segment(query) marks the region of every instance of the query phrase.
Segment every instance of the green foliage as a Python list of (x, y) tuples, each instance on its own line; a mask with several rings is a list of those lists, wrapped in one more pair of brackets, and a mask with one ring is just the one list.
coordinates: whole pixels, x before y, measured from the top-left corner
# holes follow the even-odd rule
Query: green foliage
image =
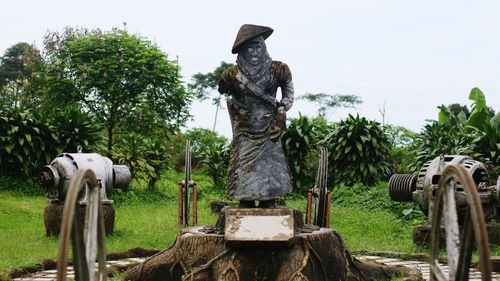
[(46, 65), (45, 79), (46, 93), (53, 104), (64, 104), (77, 102), (85, 111), (92, 112), (106, 128), (108, 133), (108, 152), (112, 149), (115, 126), (121, 126), (125, 130), (135, 130), (135, 127), (129, 127), (130, 120), (145, 110), (149, 117), (142, 120), (144, 126), (170, 132), (174, 131), (184, 124), (189, 115), (188, 111), (191, 95), (185, 90), (180, 77), (179, 68), (175, 62), (168, 60), (166, 55), (154, 44), (142, 37), (130, 34), (123, 30), (115, 29), (104, 33), (99, 30), (73, 29), (67, 27), (63, 33), (49, 32), (44, 36), (44, 45)]
[(27, 43), (21, 42), (14, 45), (8, 48), (0, 59), (0, 106), (19, 107), (27, 107), (34, 108), (38, 107), (39, 101), (39, 95), (36, 94), (38, 77), (35, 74), (43, 69), (43, 61), (40, 52), (33, 46)]
[(157, 139), (151, 139), (135, 132), (131, 132), (123, 136), (122, 136), (112, 151), (112, 156), (119, 163), (127, 165), (131, 172), (132, 178), (137, 180), (142, 179), (147, 180), (150, 189), (154, 189), (156, 181), (159, 179), (161, 170), (165, 167), (168, 159), (167, 150), (165, 143)]
[(213, 90), (214, 91), (218, 86), (218, 84), (224, 70), (234, 65), (234, 64), (222, 61), (218, 67), (214, 69), (214, 71), (206, 73), (198, 73), (192, 76), (192, 83), (188, 84), (188, 88), (193, 91), (197, 94), (197, 98), (201, 100), (207, 99)]
[(470, 116), (467, 121), (467, 125), (475, 128), (482, 132), (483, 136), (478, 144), (478, 151), (485, 160), (485, 161), (500, 165), (500, 112), (493, 116), (490, 114), (490, 110), (487, 106), (485, 96), (479, 88), (473, 88), (468, 98), (473, 101), (472, 111)]
[(374, 184), (378, 181), (387, 177), (390, 172), (388, 158), (390, 154), (391, 146), (379, 123), (374, 121), (370, 121), (363, 117), (349, 115), (348, 118), (339, 122), (335, 130), (326, 137), (325, 142), (328, 145), (330, 153), (330, 170), (329, 174), (334, 184), (344, 184), (347, 186), (351, 186), (358, 182), (362, 183), (369, 186)]
[(102, 150), (103, 133), (103, 129), (92, 114), (82, 112), (78, 107), (71, 106), (59, 111), (55, 112), (51, 119), (51, 122), (54, 127), (54, 132), (57, 134), (62, 151), (65, 152), (76, 153), (80, 145), (82, 148), (82, 152), (97, 152)]
[(492, 109), (487, 107), (485, 95), (477, 88), (473, 88), (469, 96), (469, 100), (473, 101), (472, 110), (468, 119), (465, 112), (454, 114), (451, 110), (443, 105), (439, 107), (438, 121), (433, 121), (427, 124), (417, 138), (418, 148), (417, 160), (413, 166), (413, 170), (416, 170), (427, 161), (442, 154), (459, 154), (468, 155), (481, 161), (496, 165), (500, 165), (500, 114), (492, 115)]
[(201, 153), (202, 162), (206, 168), (208, 175), (212, 178), (213, 182), (213, 186), (218, 189), (225, 189), (226, 185), (226, 178), (230, 155), (230, 150), (229, 146), (225, 143), (212, 143), (203, 151)]
[[(228, 147), (229, 141), (225, 137), (218, 134), (210, 130), (203, 128), (193, 128), (185, 132), (185, 137), (191, 141), (192, 149), (192, 164), (194, 168), (199, 166), (200, 162), (204, 159), (203, 154), (207, 151), (216, 147)], [(181, 155), (184, 157), (184, 154)], [(184, 160), (182, 157), (182, 161)]]
[(291, 121), (284, 131), (281, 139), (284, 152), (291, 172), (293, 187), (293, 191), (303, 195), (307, 194), (307, 189), (314, 187), (314, 182), (315, 172), (313, 168), (314, 166), (312, 162), (307, 160), (313, 155), (315, 150), (317, 150), (316, 144), (315, 127), (313, 122), (308, 117), (300, 115), (299, 118), (293, 119)]
[(315, 103), (319, 106), (318, 113), (318, 117), (325, 117), (327, 112), (332, 109), (341, 107), (346, 108), (352, 108), (362, 103), (361, 97), (354, 95), (334, 95), (323, 93), (307, 93), (304, 95), (299, 97), (299, 99), (307, 100), (311, 102)]
[(396, 202), (391, 200), (387, 194), (388, 186), (387, 182), (380, 182), (371, 188), (358, 183), (348, 188), (342, 185), (338, 186), (331, 191), (332, 197), (332, 206), (343, 207), (359, 208), (372, 211), (376, 210), (383, 211), (388, 211), (395, 215), (402, 223), (414, 225), (425, 222), (426, 216), (419, 210), (419, 206), (413, 202)]
[(2, 173), (7, 173), (15, 175), (24, 176), (32, 175), (35, 170), (41, 165), (47, 164), (61, 151), (57, 144), (59, 140), (58, 136), (54, 132), (54, 127), (50, 125), (48, 121), (40, 115), (30, 110), (25, 110), (18, 108), (2, 108), (0, 111), (0, 165)]
[(384, 132), (388, 138), (391, 145), (391, 154), (389, 158), (391, 169), (393, 171), (396, 173), (411, 173), (410, 167), (415, 161), (416, 140), (417, 134), (410, 130), (406, 128), (399, 126), (390, 125), (386, 124), (383, 128)]
[(65, 152), (77, 152), (77, 146), (81, 145), (87, 152), (96, 148), (102, 139), (100, 127), (96, 123), (93, 117), (75, 108), (69, 107), (61, 111), (57, 111), (48, 116), (40, 114), (32, 110), (13, 107), (15, 108), (4, 108), (0, 109), (0, 167), (3, 173), (11, 173), (20, 176), (31, 176), (43, 165), (47, 164), (60, 153)]
[[(200, 100), (204, 100), (208, 98), (211, 94), (217, 88), (222, 75), (225, 70), (230, 67), (234, 65), (234, 64), (222, 61), (221, 63), (214, 71), (206, 73), (198, 73), (192, 76), (192, 83), (188, 84), (188, 88), (196, 94), (196, 98)], [(219, 109), (221, 106), (222, 96), (223, 95), (219, 94), (212, 98), (212, 104), (216, 106), (216, 111), (214, 119), (213, 131), (214, 131), (217, 123), (217, 118)]]
[[(417, 144), (418, 146), (416, 160), (411, 166), (411, 171), (418, 171), (424, 163), (442, 154), (457, 154), (474, 156), (474, 152), (476, 149), (476, 143), (480, 140), (481, 136), (478, 131), (465, 132), (462, 124), (454, 122), (457, 117), (450, 115), (452, 122), (448, 123), (433, 121), (425, 125), (423, 130), (417, 137)], [(447, 110), (444, 106), (440, 108), (444, 111)]]
[(458, 103), (454, 103), (447, 106), (448, 110), (454, 115), (458, 117), (459, 114), (463, 112), (463, 113), (467, 119), (470, 115), (471, 114), (469, 108), (468, 109), (467, 105), (462, 105)]

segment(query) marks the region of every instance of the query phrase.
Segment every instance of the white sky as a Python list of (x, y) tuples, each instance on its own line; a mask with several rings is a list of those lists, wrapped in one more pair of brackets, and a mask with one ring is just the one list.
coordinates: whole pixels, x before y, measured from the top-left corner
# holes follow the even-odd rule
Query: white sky
[[(212, 71), (221, 61), (234, 62), (235, 57), (230, 50), (239, 27), (245, 23), (271, 26), (276, 31), (266, 40), (270, 57), (287, 63), (293, 72), (296, 96), (309, 92), (321, 92), (333, 94), (353, 94), (361, 97), (365, 102), (355, 110), (337, 110), (330, 117), (331, 121), (342, 119), (349, 113), (358, 113), (371, 119), (382, 120), (378, 110), (385, 102), (386, 122), (404, 126), (418, 132), (427, 119), (437, 119), (437, 105), (455, 103), (470, 104), (467, 98), (471, 87), (480, 87), (486, 95), (487, 101), (496, 111), (500, 111), (500, 1), (427, 0), (409, 1), (402, 0), (338, 1), (229, 1), (164, 1), (93, 0), (79, 1), (62, 0), (56, 1), (11, 1), (1, 0), (0, 5), (0, 55), (12, 44), (23, 41), (42, 47), (42, 36), (48, 30), (61, 31), (64, 26), (82, 26), (107, 30), (113, 27), (122, 27), (125, 21), (129, 32), (138, 33), (152, 40), (173, 59), (178, 56), (186, 82), (196, 73)], [(212, 128), (215, 110), (209, 101), (194, 104), (192, 108), (194, 119), (189, 125)], [(304, 101), (297, 101), (290, 112), (289, 116), (298, 116), (298, 112), (311, 116), (316, 115), (316, 107)], [(227, 110), (222, 110), (216, 130), (227, 136), (231, 135)]]

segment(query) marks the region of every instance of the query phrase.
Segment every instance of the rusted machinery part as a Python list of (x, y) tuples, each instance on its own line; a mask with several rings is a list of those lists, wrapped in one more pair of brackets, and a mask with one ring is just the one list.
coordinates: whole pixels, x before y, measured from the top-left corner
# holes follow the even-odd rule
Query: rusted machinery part
[(318, 170), (317, 172), (315, 186), (313, 190), (314, 214), (313, 224), (323, 227), (326, 227), (327, 223), (328, 204), (327, 200), (328, 194), (328, 186), (327, 182), (328, 174), (328, 150), (324, 147), (320, 147), (320, 153), (318, 163)]
[(394, 174), (389, 180), (389, 193), (391, 200), (395, 201), (404, 202), (413, 202), (412, 194), (416, 187), (417, 175), (411, 174)]
[(185, 170), (184, 191), (184, 196), (183, 200), (184, 204), (183, 208), (184, 210), (184, 224), (186, 227), (189, 226), (190, 216), (190, 194), (191, 172), (191, 145), (190, 140), (186, 140), (185, 159)]
[[(73, 255), (73, 264), (75, 271), (75, 280), (86, 281), (100, 280), (105, 280), (106, 276), (105, 238), (104, 221), (100, 195), (100, 186), (93, 171), (89, 170), (77, 170), (71, 178), (65, 201), (59, 243), (57, 270), (57, 280), (66, 280), (69, 248), (70, 239), (71, 240)], [(87, 198), (85, 215), (80, 212), (79, 195), (81, 190), (86, 187), (89, 189)], [(98, 275), (95, 274), (95, 265), (96, 255), (98, 262)]]
[[(463, 167), (456, 165), (449, 165), (443, 170), (436, 192), (433, 213), (431, 235), (431, 280), (468, 280), (469, 271), (473, 249), (475, 244), (479, 253), (479, 269), (481, 273), (483, 281), (487, 281), (491, 280), (491, 265), (488, 244), (488, 238), (484, 216), (480, 199), (477, 192), (477, 188), (472, 178)], [(467, 207), (461, 235), (459, 231), (458, 221), (455, 198), (455, 191), (458, 186), (462, 187), (465, 192), (467, 200)], [(449, 273), (445, 275), (445, 272), (438, 262), (440, 249), (440, 241), (441, 225), (445, 230), (446, 251), (448, 256)]]

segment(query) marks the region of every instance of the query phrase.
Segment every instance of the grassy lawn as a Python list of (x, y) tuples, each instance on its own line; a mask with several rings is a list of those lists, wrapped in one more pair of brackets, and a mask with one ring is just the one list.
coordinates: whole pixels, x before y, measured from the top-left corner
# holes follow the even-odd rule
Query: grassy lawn
[[(138, 189), (135, 182), (132, 191), (126, 193), (118, 192), (114, 194), (116, 214), (115, 232), (107, 238), (107, 252), (124, 251), (134, 247), (165, 249), (173, 242), (180, 228), (177, 224), (177, 179), (182, 177), (178, 174), (173, 173), (168, 175), (158, 183), (158, 189), (162, 192), (150, 193)], [(56, 237), (46, 237), (43, 222), (43, 210), (47, 203), (46, 197), (39, 195), (26, 195), (25, 193), (0, 190), (0, 272), (4, 272), (7, 268), (31, 265), (46, 258), (56, 259), (57, 244)], [(389, 251), (408, 253), (428, 250), (415, 248), (412, 244), (411, 237), (412, 225), (406, 222), (392, 212), (382, 209), (359, 208), (360, 204), (353, 204), (349, 206), (333, 203), (333, 208), (331, 212), (331, 226), (339, 231), (350, 250)], [(209, 203), (216, 199), (224, 199), (223, 191), (216, 192), (210, 191), (210, 183), (206, 177), (199, 176), (198, 184), (200, 188), (199, 213), (199, 224), (215, 224), (216, 217), (209, 209)], [(304, 211), (306, 202), (304, 198), (298, 196), (289, 198), (286, 202), (288, 207), (298, 208)], [(494, 248), (494, 253), (498, 252), (498, 248)], [(422, 222), (418, 220), (412, 224)]]
[[(46, 258), (56, 259), (57, 239), (53, 237), (46, 237), (43, 222), (43, 210), (47, 202), (46, 198), (42, 196), (29, 196), (7, 191), (0, 191), (2, 202), (0, 206), (0, 272), (12, 267), (31, 265)], [(144, 202), (149, 200), (133, 199), (137, 201), (116, 203), (116, 211), (115, 232), (107, 238), (107, 252), (124, 251), (134, 247), (164, 249), (172, 243), (180, 229), (177, 223), (177, 202), (175, 198), (168, 198), (153, 202)], [(395, 221), (393, 216), (386, 212), (371, 212), (349, 208), (332, 208), (332, 226), (342, 234), (349, 248), (355, 250), (363, 249), (368, 250), (388, 250), (409, 252), (413, 251), (410, 238), (411, 228)], [(199, 224), (213, 224), (217, 217), (209, 211), (209, 203), (218, 197), (217, 194), (202, 192), (202, 197), (199, 202)], [(287, 205), (305, 210), (305, 200), (301, 198), (287, 200)]]

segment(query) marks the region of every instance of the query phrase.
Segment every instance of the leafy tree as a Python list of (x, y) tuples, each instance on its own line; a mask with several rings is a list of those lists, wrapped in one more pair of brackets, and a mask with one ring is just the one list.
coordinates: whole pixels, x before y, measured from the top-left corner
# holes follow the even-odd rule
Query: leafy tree
[(404, 127), (387, 124), (383, 126), (383, 130), (387, 137), (391, 145), (391, 149), (389, 161), (391, 165), (391, 170), (397, 173), (411, 173), (410, 167), (415, 161), (416, 156), (414, 152), (416, 149), (416, 142), (417, 134), (414, 132)]
[[(188, 84), (189, 89), (197, 93), (197, 98), (201, 100), (205, 100), (217, 89), (219, 81), (224, 70), (234, 65), (233, 64), (222, 61), (221, 63), (214, 71), (206, 73), (198, 73), (192, 76), (192, 83)], [(217, 94), (212, 100), (212, 104), (216, 106), (216, 112), (214, 121), (213, 132), (215, 130), (219, 108), (221, 107), (221, 101), (222, 97), (221, 94)]]
[(66, 28), (63, 33), (49, 32), (44, 36), (44, 45), (47, 68), (45, 75), (46, 93), (52, 102), (59, 104), (78, 102), (86, 112), (92, 112), (106, 128), (108, 137), (107, 148), (109, 154), (112, 150), (114, 133), (117, 127), (123, 127), (126, 131), (137, 130), (127, 121), (147, 112), (148, 117), (141, 120), (141, 125), (149, 130), (158, 129), (165, 131), (175, 131), (189, 118), (188, 108), (192, 95), (184, 89), (177, 64), (167, 59), (167, 55), (155, 45), (145, 38), (127, 33), (125, 30), (114, 29), (108, 32), (94, 30)]
[(306, 100), (315, 103), (319, 106), (318, 113), (319, 117), (326, 117), (327, 112), (336, 108), (353, 108), (357, 105), (362, 103), (361, 97), (354, 95), (334, 95), (323, 93), (307, 93), (304, 95), (299, 97), (299, 99)]
[(470, 114), (470, 111), (467, 105), (462, 105), (458, 103), (454, 103), (447, 106), (448, 110), (454, 115), (458, 117), (459, 114), (463, 112), (464, 113), (466, 118), (469, 118)]
[(202, 155), (206, 152), (212, 148), (217, 147), (225, 147), (229, 145), (228, 139), (208, 129), (202, 128), (192, 128), (185, 133), (185, 137), (191, 141), (192, 149), (192, 164), (195, 168), (203, 159)]
[(35, 73), (39, 71), (43, 68), (43, 61), (39, 51), (34, 46), (24, 42), (20, 42), (8, 48), (0, 59), (0, 105), (6, 106), (27, 107), (36, 107), (39, 97), (35, 95), (36, 82), (36, 77)]

